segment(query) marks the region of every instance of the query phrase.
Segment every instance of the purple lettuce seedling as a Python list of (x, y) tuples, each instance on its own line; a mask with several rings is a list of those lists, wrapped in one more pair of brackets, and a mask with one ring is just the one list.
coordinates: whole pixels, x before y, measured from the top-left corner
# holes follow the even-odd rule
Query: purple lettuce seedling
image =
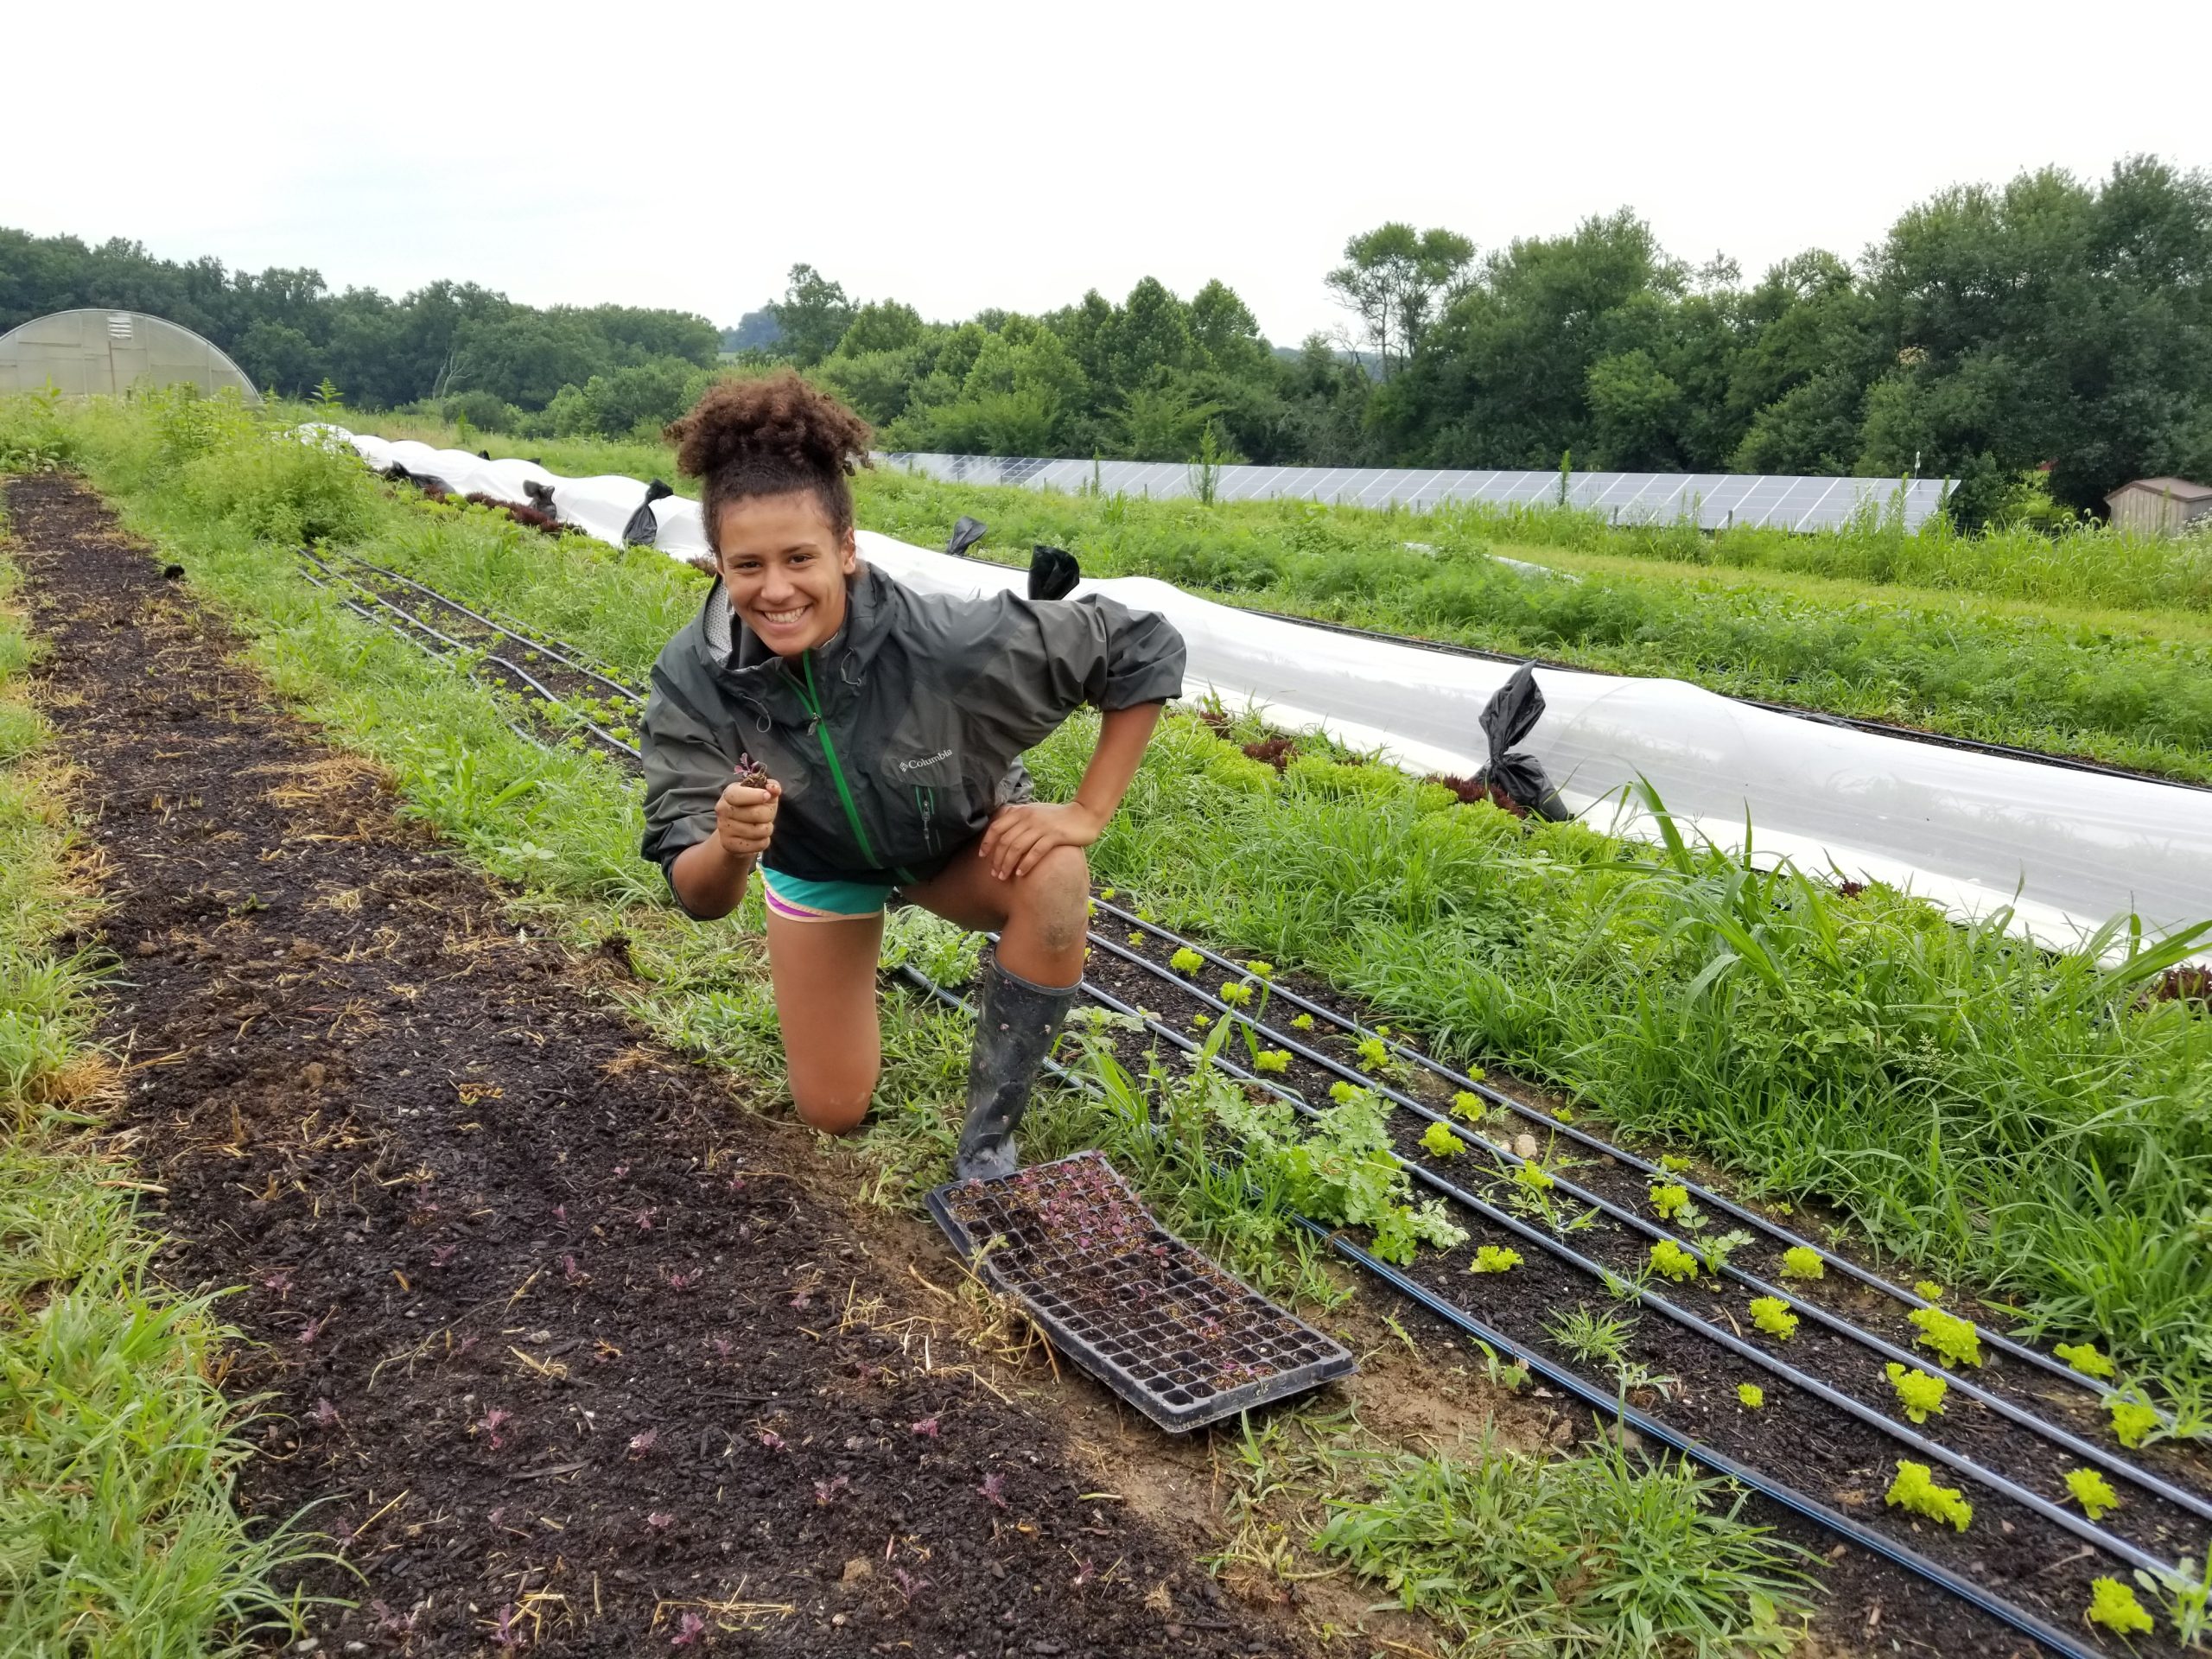
[(520, 1614), (515, 1606), (510, 1604), (500, 1607), (495, 1615), (491, 1639), (494, 1645), (509, 1649), (524, 1645), (526, 1639), (519, 1627)]
[(502, 1408), (494, 1408), (487, 1410), (484, 1417), (474, 1426), (489, 1436), (492, 1447), (495, 1451), (504, 1449), (505, 1442), (500, 1430), (514, 1421), (512, 1413)]
[(982, 1497), (996, 1507), (1005, 1510), (1009, 1506), (1004, 1496), (1004, 1476), (998, 1472), (992, 1472), (987, 1476), (976, 1490)]
[(649, 1231), (653, 1230), (658, 1211), (656, 1207), (648, 1206), (638, 1211), (634, 1220), (639, 1230)]
[(432, 1247), (431, 1253), (431, 1264), (434, 1268), (442, 1268), (450, 1264), (458, 1253), (459, 1246), (454, 1243)]
[(761, 1445), (771, 1452), (786, 1450), (786, 1443), (780, 1435), (772, 1429), (760, 1430), (759, 1439)]
[(631, 1166), (628, 1163), (620, 1163), (613, 1166), (612, 1173), (613, 1178), (619, 1180), (626, 1177), (630, 1172)]
[(572, 1286), (581, 1286), (590, 1283), (590, 1275), (581, 1269), (574, 1254), (563, 1254), (561, 1259), (563, 1269), (567, 1282)]
[(841, 1473), (827, 1480), (817, 1479), (813, 1485), (818, 1506), (824, 1507), (831, 1506), (843, 1492), (849, 1489), (851, 1484), (848, 1475)]
[(892, 1575), (904, 1600), (910, 1604), (922, 1590), (931, 1586), (933, 1581), (927, 1577), (911, 1574), (903, 1567), (894, 1566), (892, 1569)]
[(676, 1518), (672, 1512), (653, 1511), (648, 1513), (645, 1518), (645, 1524), (649, 1530), (658, 1533), (665, 1532), (672, 1527)]
[(911, 1432), (917, 1436), (935, 1439), (938, 1437), (940, 1430), (939, 1417), (934, 1414), (911, 1424)]
[(690, 1291), (696, 1287), (703, 1277), (703, 1268), (698, 1268), (688, 1273), (671, 1271), (667, 1274), (666, 1281), (670, 1289), (680, 1293)]
[(628, 1452), (632, 1458), (644, 1458), (652, 1452), (658, 1442), (658, 1429), (649, 1427), (632, 1436), (628, 1442)]
[(316, 1426), (326, 1430), (337, 1427), (341, 1423), (340, 1414), (332, 1402), (326, 1397), (317, 1399), (311, 1415)]
[(685, 1647), (692, 1645), (699, 1641), (707, 1629), (706, 1621), (697, 1613), (687, 1611), (681, 1615), (676, 1634), (671, 1637), (671, 1645), (674, 1647)]
[(811, 1306), (811, 1298), (806, 1291), (799, 1291), (791, 1299), (788, 1306), (795, 1310), (804, 1310)]
[(569, 1224), (567, 1207), (564, 1203), (555, 1205), (553, 1215), (556, 1224), (565, 1229)]
[(732, 1358), (734, 1351), (734, 1344), (726, 1338), (716, 1337), (709, 1338), (709, 1345), (717, 1359), (726, 1360)]
[(298, 1334), (296, 1342), (302, 1346), (312, 1346), (326, 1327), (334, 1314), (327, 1313), (320, 1318), (309, 1320)]
[(287, 1297), (293, 1285), (292, 1274), (289, 1269), (279, 1268), (266, 1275), (262, 1281), (263, 1287), (276, 1294), (282, 1300)]

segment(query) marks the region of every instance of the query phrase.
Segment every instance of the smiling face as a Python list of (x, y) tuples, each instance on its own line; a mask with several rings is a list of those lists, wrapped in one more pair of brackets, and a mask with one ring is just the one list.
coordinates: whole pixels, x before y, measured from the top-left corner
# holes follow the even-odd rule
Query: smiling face
[(800, 490), (779, 494), (742, 498), (723, 506), (718, 527), (720, 569), (733, 610), (777, 656), (791, 658), (828, 642), (842, 625), (847, 607), (846, 579), (858, 569), (853, 531), (836, 531), (814, 491)]

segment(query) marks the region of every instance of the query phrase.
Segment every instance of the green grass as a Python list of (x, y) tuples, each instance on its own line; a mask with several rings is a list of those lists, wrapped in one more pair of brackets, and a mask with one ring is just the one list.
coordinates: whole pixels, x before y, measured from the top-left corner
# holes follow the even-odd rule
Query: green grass
[(92, 921), (95, 908), (77, 882), (61, 792), (65, 779), (18, 682), (32, 650), (6, 600), (15, 577), (0, 536), (0, 1651), (13, 1655), (186, 1656), (240, 1653), (297, 1627), (272, 1578), (299, 1547), (283, 1530), (248, 1529), (231, 1503), (234, 1472), (251, 1451), (240, 1431), (251, 1402), (226, 1402), (216, 1383), (232, 1333), (217, 1318), (218, 1298), (172, 1294), (151, 1268), (160, 1241), (137, 1216), (137, 1173), (96, 1138), (102, 1107), (118, 1084), (113, 1066), (91, 1040), (98, 1011), (98, 969), (87, 958), (56, 954), (55, 941)]
[[(1747, 530), (1707, 534), (1678, 525), (1613, 528), (1580, 512), (1470, 507), (1421, 515), (1286, 502), (1221, 505), (1084, 498), (938, 482), (884, 471), (861, 475), (856, 493), (862, 524), (925, 545), (942, 545), (963, 512), (987, 521), (995, 556), (1018, 558), (1039, 541), (1070, 548), (1093, 575), (1151, 575), (1229, 601), (1623, 673), (1680, 677), (1718, 690), (2212, 782), (2212, 539), (2177, 542), (2085, 531), (2053, 539), (2024, 530), (1962, 536), (1941, 519), (1916, 536), (1878, 521), (1812, 536)], [(672, 454), (662, 445), (585, 442), (531, 447), (485, 436), (493, 453), (531, 452), (560, 472), (674, 478)], [(363, 417), (378, 431), (450, 443), (450, 429)], [(1578, 581), (1535, 577), (1495, 562), (1493, 553), (1563, 570)]]
[[(2149, 957), (2107, 972), (2088, 954), (2049, 957), (1988, 925), (1961, 931), (1926, 904), (1881, 888), (1852, 899), (1791, 873), (1758, 874), (1709, 850), (1653, 851), (1569, 824), (1526, 826), (1487, 810), (1453, 810), (1390, 769), (1305, 762), (1278, 780), (1191, 719), (1168, 721), (1093, 861), (1101, 879), (1140, 891), (1165, 920), (1355, 990), (1458, 1059), (1511, 1066), (1603, 1111), (1624, 1129), (1703, 1148), (1757, 1192), (1834, 1201), (1878, 1248), (2018, 1302), (2027, 1330), (2102, 1342), (2139, 1376), (2192, 1396), (2212, 1382), (2212, 1273), (2200, 1240), (2212, 1205), (2212, 1022), (2177, 1002), (2138, 1005)], [(637, 808), (610, 772), (585, 790), (553, 778), (484, 805), (545, 765), (505, 735), (486, 699), (464, 732), (457, 711), (404, 714), (386, 677), (358, 689), (315, 693), (402, 772), (432, 816), (501, 873), (624, 906), (659, 904), (656, 876), (631, 855)], [(392, 498), (354, 475), (361, 551), (460, 596), (498, 605), (617, 663), (635, 680), (696, 601), (702, 579), (655, 554), (550, 545), (485, 512)], [(442, 686), (400, 646), (371, 643), (236, 525), (291, 512), (261, 505), (223, 521), (239, 550), (192, 572), (235, 609), (311, 624), (326, 677), (348, 651)], [(698, 930), (672, 929), (663, 974), (697, 989), (657, 1014), (680, 1039), (774, 1076), (773, 1020), (758, 982), (721, 982), (694, 963)], [(210, 509), (141, 470), (159, 459), (140, 418), (108, 410), (80, 423), (98, 467), (145, 516), (205, 537)], [(957, 1076), (947, 1043), (918, 1039), (887, 1082), (886, 1145), (917, 1090), (938, 1128)], [(1077, 720), (1031, 758), (1046, 790), (1072, 790), (1092, 729)], [(280, 635), (263, 646), (281, 675), (293, 645)], [(938, 1152), (914, 1150), (901, 1167), (933, 1169)]]

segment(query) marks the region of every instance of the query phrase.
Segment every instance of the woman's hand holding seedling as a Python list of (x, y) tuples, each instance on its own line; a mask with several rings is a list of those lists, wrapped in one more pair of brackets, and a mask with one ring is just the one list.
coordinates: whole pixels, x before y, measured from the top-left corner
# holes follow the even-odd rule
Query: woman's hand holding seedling
[(716, 838), (731, 857), (748, 861), (757, 859), (769, 846), (782, 787), (756, 767), (741, 770), (723, 790), (715, 805)]

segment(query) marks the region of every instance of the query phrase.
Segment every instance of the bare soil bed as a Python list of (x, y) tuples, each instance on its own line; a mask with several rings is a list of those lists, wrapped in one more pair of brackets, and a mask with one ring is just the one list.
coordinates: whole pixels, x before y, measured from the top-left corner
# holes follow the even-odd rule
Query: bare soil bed
[(573, 1654), (702, 1649), (768, 1654), (1273, 1654), (1308, 1650), (1282, 1618), (1230, 1602), (1192, 1561), (1189, 1541), (1091, 1491), (1058, 1424), (997, 1395), (956, 1351), (917, 1341), (904, 1261), (887, 1261), (806, 1179), (805, 1149), (734, 1103), (725, 1078), (645, 1049), (590, 982), (607, 970), (516, 931), (494, 890), (403, 818), (373, 768), (328, 750), (231, 658), (237, 645), (79, 485), (48, 477), (9, 488), (35, 628), (48, 642), (41, 696), (81, 776), (79, 800), (111, 901), (102, 939), (120, 960), (108, 1037), (128, 1063), (128, 1108), (177, 1283), (245, 1286), (226, 1306), (245, 1334), (225, 1386), (269, 1412), (238, 1497), (272, 1522), (305, 1506), (337, 1558), (307, 1568), (304, 1589), (359, 1604), (317, 1610), (310, 1627), (327, 1650), (435, 1654), (529, 1649)]

